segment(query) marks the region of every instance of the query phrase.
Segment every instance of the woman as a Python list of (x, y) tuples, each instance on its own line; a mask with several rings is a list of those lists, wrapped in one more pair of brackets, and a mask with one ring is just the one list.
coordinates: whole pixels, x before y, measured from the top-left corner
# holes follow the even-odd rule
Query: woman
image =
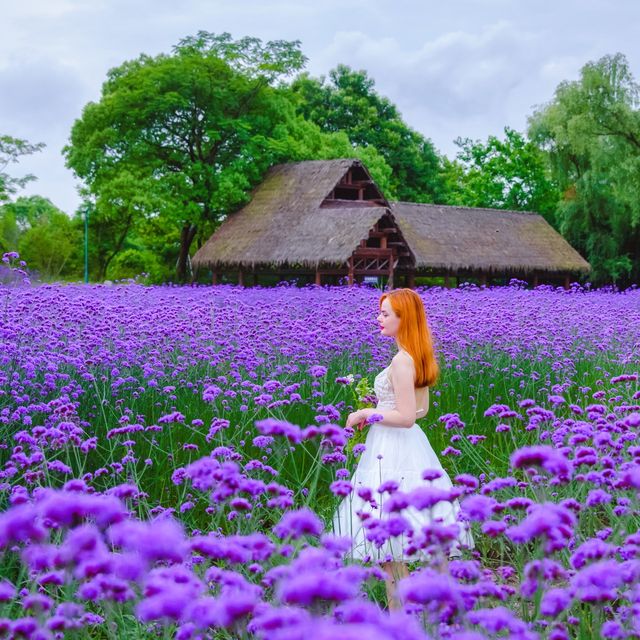
[[(381, 414), (382, 420), (369, 427), (365, 447), (351, 481), (353, 492), (342, 500), (333, 518), (334, 533), (353, 537), (351, 556), (363, 560), (371, 559), (384, 560), (382, 565), (387, 575), (386, 584), (389, 609), (398, 609), (401, 605), (395, 595), (395, 583), (399, 578), (408, 576), (406, 562), (429, 558), (423, 550), (412, 556), (408, 555), (406, 547), (412, 540), (406, 533), (388, 539), (380, 548), (365, 537), (367, 530), (362, 524), (360, 514), (372, 522), (388, 519), (391, 514), (383, 511), (384, 500), (389, 498), (389, 493), (376, 491), (384, 482), (391, 491), (395, 482), (402, 493), (420, 487), (433, 487), (446, 490), (453, 486), (424, 433), (415, 420), (427, 414), (430, 388), (437, 380), (439, 372), (423, 303), (417, 292), (403, 287), (384, 294), (380, 297), (380, 312), (377, 318), (382, 335), (395, 338), (398, 349), (390, 364), (376, 376), (374, 386), (378, 402), (375, 409), (369, 408), (350, 413), (346, 423), (347, 427), (361, 426), (373, 414)], [(410, 507), (400, 512), (415, 533), (419, 534), (422, 527), (438, 519), (446, 525), (457, 523), (460, 529), (457, 541), (452, 544), (450, 556), (460, 555), (459, 544), (473, 548), (474, 542), (468, 527), (456, 520), (459, 504), (457, 500), (451, 502), (442, 500), (426, 511)], [(422, 475), (425, 470), (433, 471), (427, 481)], [(368, 496), (365, 488), (372, 490)]]

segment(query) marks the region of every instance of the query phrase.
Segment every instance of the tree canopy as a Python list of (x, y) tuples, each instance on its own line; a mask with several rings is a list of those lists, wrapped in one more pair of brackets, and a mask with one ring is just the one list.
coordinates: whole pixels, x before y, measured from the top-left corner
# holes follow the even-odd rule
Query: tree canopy
[(18, 189), (25, 186), (28, 182), (37, 179), (33, 174), (29, 174), (19, 177), (11, 176), (6, 170), (9, 164), (18, 163), (21, 156), (31, 154), (40, 150), (45, 147), (45, 143), (40, 143), (32, 144), (25, 140), (5, 135), (0, 135), (0, 203), (9, 201), (11, 195), (15, 194)]
[[(343, 133), (328, 136), (296, 115), (287, 87), (277, 81), (299, 69), (304, 62), (298, 42), (275, 41), (264, 44), (252, 37), (233, 41), (228, 34), (216, 35), (201, 32), (195, 37), (182, 40), (170, 55), (142, 56), (109, 71), (99, 103), (89, 103), (72, 128), (70, 144), (64, 150), (68, 165), (86, 182), (88, 195), (94, 200), (94, 221), (109, 220), (129, 221), (132, 229), (160, 217), (179, 233), (178, 277), (183, 280), (188, 274), (190, 245), (198, 232), (203, 242), (227, 213), (245, 202), (250, 189), (258, 183), (270, 165), (284, 161), (357, 154)], [(382, 169), (382, 162), (369, 153), (374, 165)]]
[(631, 73), (626, 59), (621, 53), (584, 65), (577, 81), (560, 83), (551, 101), (534, 112), (529, 121), (529, 134), (533, 141), (546, 153), (552, 177), (558, 184), (562, 193), (556, 212), (560, 231), (591, 263), (593, 270), (592, 278), (596, 283), (610, 280), (626, 283), (640, 281), (640, 112), (638, 108), (638, 86)]
[(30, 269), (45, 280), (57, 279), (69, 273), (78, 267), (79, 248), (81, 237), (79, 230), (65, 213), (53, 205), (48, 199), (36, 195), (28, 197), (19, 197), (15, 201), (0, 207), (0, 243), (2, 251), (17, 250), (22, 258), (26, 261)]
[(170, 52), (127, 60), (109, 71), (98, 101), (88, 103), (75, 123), (63, 152), (67, 164), (82, 181), (82, 204), (70, 219), (45, 198), (13, 198), (34, 175), (14, 176), (8, 166), (45, 145), (0, 135), (0, 245), (5, 252), (20, 249), (45, 277), (81, 277), (84, 221), (88, 217), (90, 274), (93, 279), (129, 277), (145, 271), (154, 282), (189, 278), (192, 246), (200, 247), (228, 214), (244, 204), (269, 167), (280, 162), (347, 157), (361, 158), (388, 199), (538, 211), (593, 265), (589, 279), (597, 285), (613, 282), (623, 286), (640, 280), (640, 133), (639, 88), (622, 53), (604, 57), (583, 67), (578, 80), (561, 82), (551, 100), (531, 113), (526, 133), (505, 127), (503, 137), (489, 136), (486, 141), (457, 137), (459, 150), (454, 161), (440, 155), (428, 138), (407, 125), (395, 104), (378, 92), (368, 72), (341, 65), (316, 79), (303, 70), (306, 62), (298, 41), (268, 41), (200, 31), (179, 41)]
[(513, 210), (537, 211), (552, 221), (558, 194), (557, 187), (548, 175), (544, 153), (535, 144), (513, 129), (506, 127), (504, 141), (495, 136), (489, 136), (486, 142), (460, 138), (455, 141), (460, 150), (455, 161), (446, 163), (447, 184), (450, 203), (473, 207), (484, 207)]
[(345, 132), (354, 146), (374, 147), (392, 169), (391, 188), (398, 200), (416, 202), (444, 202), (445, 196), (441, 160), (431, 141), (408, 126), (402, 118), (396, 106), (387, 98), (378, 94), (374, 88), (375, 82), (364, 70), (356, 71), (345, 65), (339, 65), (329, 72), (329, 77), (312, 78), (308, 73), (301, 73), (290, 85), (297, 98), (297, 112), (316, 124), (326, 133)]

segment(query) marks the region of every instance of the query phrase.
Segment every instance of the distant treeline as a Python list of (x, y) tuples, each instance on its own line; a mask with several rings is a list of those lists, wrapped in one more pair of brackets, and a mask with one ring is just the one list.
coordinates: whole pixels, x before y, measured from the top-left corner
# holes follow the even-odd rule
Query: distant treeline
[(8, 165), (43, 146), (0, 135), (0, 249), (19, 252), (42, 280), (80, 280), (84, 272), (84, 223), (87, 215), (90, 280), (121, 279), (143, 274), (146, 282), (187, 281), (191, 278), (190, 257), (228, 214), (246, 202), (250, 192), (273, 163), (358, 156), (390, 199), (538, 211), (593, 265), (589, 280), (596, 285), (615, 283), (621, 287), (640, 282), (640, 116), (638, 87), (622, 53), (585, 64), (578, 80), (559, 84), (552, 99), (529, 116), (526, 133), (505, 128), (503, 137), (490, 136), (486, 141), (457, 138), (458, 154), (453, 161), (438, 152), (429, 138), (407, 126), (395, 105), (377, 92), (367, 72), (342, 65), (317, 79), (302, 71), (307, 61), (297, 41), (233, 40), (229, 34), (201, 33), (181, 40), (168, 55), (143, 56), (108, 71), (99, 102), (89, 102), (72, 128), (63, 152), (67, 165), (82, 182), (83, 203), (70, 217), (42, 196), (19, 197), (19, 189), (34, 176), (13, 177)]

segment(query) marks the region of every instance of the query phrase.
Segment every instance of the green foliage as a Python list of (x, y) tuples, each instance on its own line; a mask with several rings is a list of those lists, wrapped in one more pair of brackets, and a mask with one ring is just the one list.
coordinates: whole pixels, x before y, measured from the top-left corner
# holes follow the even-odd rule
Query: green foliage
[[(526, 135), (505, 127), (503, 139), (490, 135), (486, 141), (457, 138), (460, 150), (453, 161), (438, 155), (431, 141), (407, 126), (394, 104), (378, 93), (368, 73), (340, 65), (319, 79), (301, 72), (306, 62), (298, 41), (269, 41), (200, 31), (179, 41), (169, 54), (144, 55), (109, 70), (99, 101), (87, 104), (72, 129), (69, 143), (63, 151), (68, 166), (84, 181), (82, 205), (71, 220), (44, 198), (8, 200), (34, 176), (11, 177), (5, 168), (45, 145), (0, 135), (0, 249), (20, 251), (44, 279), (82, 277), (84, 216), (89, 215), (89, 263), (91, 279), (121, 279), (147, 272), (148, 283), (188, 278), (193, 244), (200, 248), (229, 212), (245, 204), (269, 167), (279, 162), (350, 157), (360, 158), (389, 199), (539, 211), (593, 266), (589, 279), (596, 285), (614, 282), (623, 287), (640, 280), (640, 92), (623, 55), (606, 56), (584, 66), (577, 81), (560, 83), (552, 100), (531, 115)], [(289, 85), (286, 78), (298, 74)]]
[(107, 275), (110, 280), (114, 280), (131, 279), (142, 275), (143, 279), (142, 282), (160, 282), (168, 276), (165, 266), (158, 261), (158, 256), (148, 249), (127, 248), (116, 255), (110, 264)]
[[(86, 195), (92, 206), (93, 243), (97, 241), (95, 276), (104, 277), (114, 256), (123, 249), (142, 246), (156, 253), (160, 239), (172, 235), (169, 255), (162, 256), (169, 264), (177, 263), (177, 276), (183, 280), (188, 274), (190, 245), (194, 238), (199, 247), (227, 214), (247, 202), (250, 190), (259, 183), (267, 169), (276, 162), (361, 155), (371, 162), (373, 174), (388, 184), (390, 172), (374, 149), (355, 150), (344, 134), (324, 135), (318, 127), (296, 115), (289, 89), (280, 82), (282, 78), (300, 69), (306, 60), (299, 49), (299, 42), (274, 41), (263, 44), (256, 37), (233, 41), (228, 34), (216, 35), (201, 31), (194, 37), (183, 38), (170, 55), (141, 56), (109, 71), (99, 103), (89, 103), (73, 126), (70, 143), (64, 150), (68, 166), (87, 184)], [(145, 229), (162, 228), (160, 236), (146, 243)]]
[(6, 206), (0, 206), (0, 251), (3, 253), (17, 250), (18, 240), (20, 235), (20, 231), (14, 213), (6, 208)]
[(339, 65), (329, 73), (329, 81), (323, 76), (314, 79), (307, 73), (300, 74), (290, 86), (297, 98), (297, 111), (308, 120), (318, 125), (322, 131), (329, 133), (345, 132), (352, 145), (367, 148), (374, 147), (391, 169), (390, 185), (385, 192), (387, 196), (401, 200), (417, 202), (443, 202), (445, 195), (440, 159), (431, 141), (409, 127), (403, 120), (395, 105), (374, 90), (374, 80), (367, 75), (366, 71), (355, 71), (345, 65)]
[(303, 68), (307, 61), (306, 57), (300, 52), (300, 40), (290, 41), (280, 40), (270, 41), (263, 45), (260, 39), (253, 37), (244, 37), (234, 42), (229, 33), (215, 34), (200, 30), (196, 36), (190, 36), (182, 39), (174, 49), (176, 53), (191, 53), (212, 55), (226, 61), (237, 70), (243, 72), (247, 77), (262, 78), (272, 82), (284, 76), (288, 76), (291, 72)]
[[(349, 387), (352, 393), (352, 400), (355, 410), (359, 410), (365, 408), (374, 408), (376, 403), (371, 400), (375, 395), (375, 390), (371, 385), (367, 377), (363, 375), (356, 385), (350, 383)], [(345, 455), (351, 456), (355, 445), (365, 443), (368, 431), (366, 424), (360, 429), (356, 424), (354, 435), (350, 438), (345, 447)]]
[(4, 171), (10, 163), (18, 163), (20, 156), (31, 154), (44, 148), (44, 143), (31, 144), (24, 140), (4, 135), (0, 135), (0, 203), (8, 201), (10, 196), (16, 193), (17, 189), (22, 187), (29, 182), (36, 179), (31, 173), (19, 178), (12, 177)]
[(553, 100), (535, 112), (529, 119), (529, 134), (534, 142), (547, 152), (550, 169), (562, 192), (557, 214), (560, 232), (589, 260), (593, 268), (592, 281), (598, 284), (614, 281), (623, 286), (640, 280), (640, 112), (638, 108), (638, 87), (622, 53), (585, 64), (577, 81), (561, 83), (556, 90)]
[(455, 142), (460, 149), (455, 161), (445, 163), (450, 203), (464, 206), (536, 211), (551, 219), (559, 196), (557, 186), (548, 178), (544, 153), (532, 142), (515, 130), (505, 127), (505, 139), (501, 140), (494, 136), (489, 136), (486, 143), (459, 138)]
[(52, 204), (50, 200), (39, 196), (17, 198), (15, 202), (9, 203), (0, 207), (0, 241), (4, 251), (17, 250), (21, 256), (29, 265), (30, 270), (36, 272), (42, 280), (52, 280), (77, 275), (81, 241), (80, 230), (68, 216)]

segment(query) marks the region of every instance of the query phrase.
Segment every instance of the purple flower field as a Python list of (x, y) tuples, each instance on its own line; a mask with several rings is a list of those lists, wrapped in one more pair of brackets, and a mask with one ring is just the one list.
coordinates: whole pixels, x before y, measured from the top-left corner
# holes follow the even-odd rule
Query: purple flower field
[[(493, 639), (636, 638), (640, 633), (640, 290), (594, 291), (582, 287), (525, 289), (517, 282), (498, 288), (418, 289), (426, 305), (442, 372), (427, 416), (419, 421), (455, 485), (449, 493), (428, 487), (406, 495), (384, 486), (386, 519), (367, 533), (376, 546), (405, 533), (404, 507), (430, 509), (439, 501), (460, 500), (463, 518), (470, 522), (477, 547), (442, 567), (457, 528), (434, 523), (411, 540), (412, 547), (429, 551), (434, 562), (409, 564), (410, 576), (398, 583), (404, 611), (385, 610), (384, 571), (375, 563), (349, 560), (349, 540), (331, 531), (331, 516), (341, 497), (353, 491), (348, 481), (363, 447), (346, 448), (353, 431), (342, 427), (353, 406), (352, 388), (363, 376), (372, 379), (395, 354), (395, 344), (377, 333), (378, 290), (366, 287), (240, 288), (232, 286), (30, 285), (10, 262), (18, 278), (0, 285), (0, 549), (0, 638), (121, 638), (398, 639)], [(379, 487), (370, 487), (367, 499), (377, 500)]]

